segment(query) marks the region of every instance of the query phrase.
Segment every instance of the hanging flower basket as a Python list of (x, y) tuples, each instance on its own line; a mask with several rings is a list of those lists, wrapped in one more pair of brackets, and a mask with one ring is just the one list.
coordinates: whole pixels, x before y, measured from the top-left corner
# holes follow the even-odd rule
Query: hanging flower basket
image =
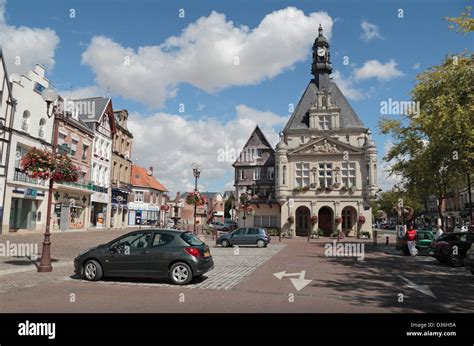
[(311, 220), (312, 225), (315, 225), (318, 221), (318, 217), (316, 215), (312, 215), (310, 220)]
[(41, 179), (45, 180), (50, 179), (55, 182), (61, 183), (62, 182), (76, 182), (79, 177), (79, 169), (74, 165), (69, 157), (65, 155), (57, 155), (55, 159), (50, 152), (33, 147), (29, 149), (27, 153), (23, 155), (20, 160), (20, 164), (23, 170), (34, 179)]
[(361, 215), (358, 217), (358, 223), (363, 224), (366, 222), (365, 216)]
[(342, 218), (339, 216), (335, 218), (335, 223), (338, 224), (342, 223)]
[(203, 205), (206, 203), (206, 199), (204, 195), (202, 195), (197, 191), (193, 192), (191, 192), (187, 194), (186, 199), (186, 203), (190, 205), (202, 206)]
[(291, 215), (290, 215), (287, 220), (289, 222), (287, 223), (293, 224), (294, 222), (294, 217)]
[(54, 163), (50, 152), (44, 151), (37, 148), (31, 148), (27, 153), (23, 155), (20, 161), (20, 165), (23, 170), (29, 174), (32, 178), (45, 180), (49, 179), (51, 171), (54, 167)]

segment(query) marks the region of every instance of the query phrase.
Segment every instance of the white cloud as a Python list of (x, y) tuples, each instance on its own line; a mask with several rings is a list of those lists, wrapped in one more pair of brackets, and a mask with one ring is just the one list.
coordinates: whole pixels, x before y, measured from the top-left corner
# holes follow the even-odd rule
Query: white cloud
[(8, 25), (5, 19), (6, 4), (6, 0), (0, 0), (0, 46), (2, 46), (3, 52), (9, 73), (25, 73), (36, 64), (40, 64), (50, 69), (53, 68), (55, 62), (54, 57), (55, 50), (59, 42), (59, 38), (54, 31), (48, 28), (44, 29), (36, 28), (30, 28), (25, 26), (17, 27)]
[(226, 19), (225, 15), (214, 11), (207, 17), (202, 17), (188, 26), (177, 36), (169, 37), (164, 43), (154, 46), (143, 46), (136, 49), (125, 47), (109, 38), (102, 36), (94, 36), (82, 57), (83, 63), (89, 65), (95, 73), (97, 83), (103, 88), (109, 86), (112, 93), (156, 107), (164, 106), (166, 99), (176, 97), (180, 83), (187, 83), (208, 92), (215, 92), (231, 86), (253, 85), (276, 76), (308, 56), (309, 49), (316, 36), (319, 23), (323, 25), (325, 35), (330, 39), (333, 22), (330, 16), (325, 12), (315, 12), (306, 16), (304, 12), (293, 7), (289, 7), (271, 13), (265, 16), (256, 28), (252, 29), (245, 26), (236, 26), (233, 22)]
[(354, 81), (352, 77), (347, 78), (343, 78), (340, 72), (336, 70), (332, 75), (332, 77), (342, 92), (347, 98), (355, 101), (364, 99), (368, 97), (368, 93), (361, 89), (356, 88), (354, 85)]
[(374, 24), (370, 23), (365, 20), (361, 23), (361, 26), (363, 30), (361, 37), (364, 41), (369, 41), (375, 39), (382, 39), (384, 38), (380, 35), (378, 26)]
[(420, 63), (416, 63), (411, 67), (415, 70), (419, 70), (421, 65)]
[(357, 80), (363, 80), (371, 78), (376, 78), (380, 81), (386, 81), (398, 77), (405, 75), (401, 71), (396, 68), (397, 64), (394, 59), (390, 59), (387, 63), (383, 64), (377, 60), (370, 60), (366, 61), (362, 67), (355, 70), (354, 73), (354, 78)]
[[(391, 190), (394, 185), (401, 183), (401, 177), (397, 175), (390, 175), (389, 173), (393, 164), (393, 160), (387, 163), (383, 158), (379, 160), (378, 167), (378, 184), (381, 189), (385, 191)], [(389, 150), (394, 145), (392, 141), (389, 140), (384, 143), (384, 152), (383, 157), (388, 154)]]
[[(214, 181), (228, 177), (229, 173), (233, 172), (232, 163), (232, 150), (236, 151), (241, 149), (258, 123), (273, 146), (278, 140), (278, 130), (287, 122), (287, 117), (281, 117), (269, 111), (260, 111), (244, 105), (239, 105), (235, 107), (236, 117), (225, 124), (213, 116), (206, 119), (193, 119), (183, 116), (159, 112), (147, 117), (137, 113), (130, 114), (128, 127), (134, 135), (132, 158), (138, 164), (155, 167), (156, 177), (171, 191), (183, 191), (183, 187), (190, 191), (193, 187), (193, 179), (190, 164), (198, 161), (204, 168), (200, 181), (201, 186), (205, 189)], [(227, 151), (229, 155), (228, 161), (219, 161), (219, 150)], [(226, 185), (226, 189), (230, 186)]]

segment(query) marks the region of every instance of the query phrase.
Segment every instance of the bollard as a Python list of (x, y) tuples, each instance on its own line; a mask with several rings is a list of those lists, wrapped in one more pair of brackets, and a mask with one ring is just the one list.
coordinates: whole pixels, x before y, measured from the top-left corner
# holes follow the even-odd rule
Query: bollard
[(374, 230), (373, 233), (373, 245), (377, 245), (377, 230)]
[(387, 235), (386, 240), (386, 245), (389, 245), (389, 238)]

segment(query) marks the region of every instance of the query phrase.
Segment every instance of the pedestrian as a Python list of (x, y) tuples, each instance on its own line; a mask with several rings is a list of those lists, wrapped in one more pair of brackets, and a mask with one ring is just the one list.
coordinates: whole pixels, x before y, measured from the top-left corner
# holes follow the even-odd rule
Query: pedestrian
[(436, 230), (435, 239), (439, 239), (444, 232), (443, 231), (440, 224), (436, 224)]
[(413, 223), (411, 223), (409, 229), (408, 231), (407, 229), (406, 236), (407, 244), (410, 255), (415, 256), (417, 255), (416, 242), (416, 236), (417, 232), (415, 228), (414, 227)]

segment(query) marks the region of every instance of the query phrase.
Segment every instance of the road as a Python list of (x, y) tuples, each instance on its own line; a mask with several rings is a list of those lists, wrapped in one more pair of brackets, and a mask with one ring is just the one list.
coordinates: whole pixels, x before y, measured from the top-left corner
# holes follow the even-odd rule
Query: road
[[(315, 239), (310, 242), (303, 238), (284, 239), (280, 244), (275, 237), (268, 248), (242, 247), (238, 249), (216, 247), (208, 240), (216, 267), (202, 279), (184, 287), (171, 285), (165, 280), (137, 279), (108, 279), (98, 282), (88, 282), (74, 276), (72, 260), (81, 250), (113, 239), (127, 231), (89, 231), (72, 233), (57, 233), (52, 236), (53, 245), (54, 271), (50, 273), (36, 273), (34, 264), (26, 258), (2, 258), (0, 264), (0, 311), (5, 312), (330, 312), (362, 313), (367, 312), (474, 312), (474, 296), (465, 293), (474, 290), (474, 276), (463, 268), (454, 268), (442, 265), (430, 257), (412, 257), (399, 254), (392, 245), (385, 246), (385, 236), (379, 239), (379, 245), (373, 245), (371, 240), (345, 239), (345, 243), (364, 244), (363, 261), (353, 257), (328, 257), (325, 245), (333, 241), (328, 238)], [(36, 235), (25, 235), (0, 236), (0, 242), (41, 242), (42, 236)]]

